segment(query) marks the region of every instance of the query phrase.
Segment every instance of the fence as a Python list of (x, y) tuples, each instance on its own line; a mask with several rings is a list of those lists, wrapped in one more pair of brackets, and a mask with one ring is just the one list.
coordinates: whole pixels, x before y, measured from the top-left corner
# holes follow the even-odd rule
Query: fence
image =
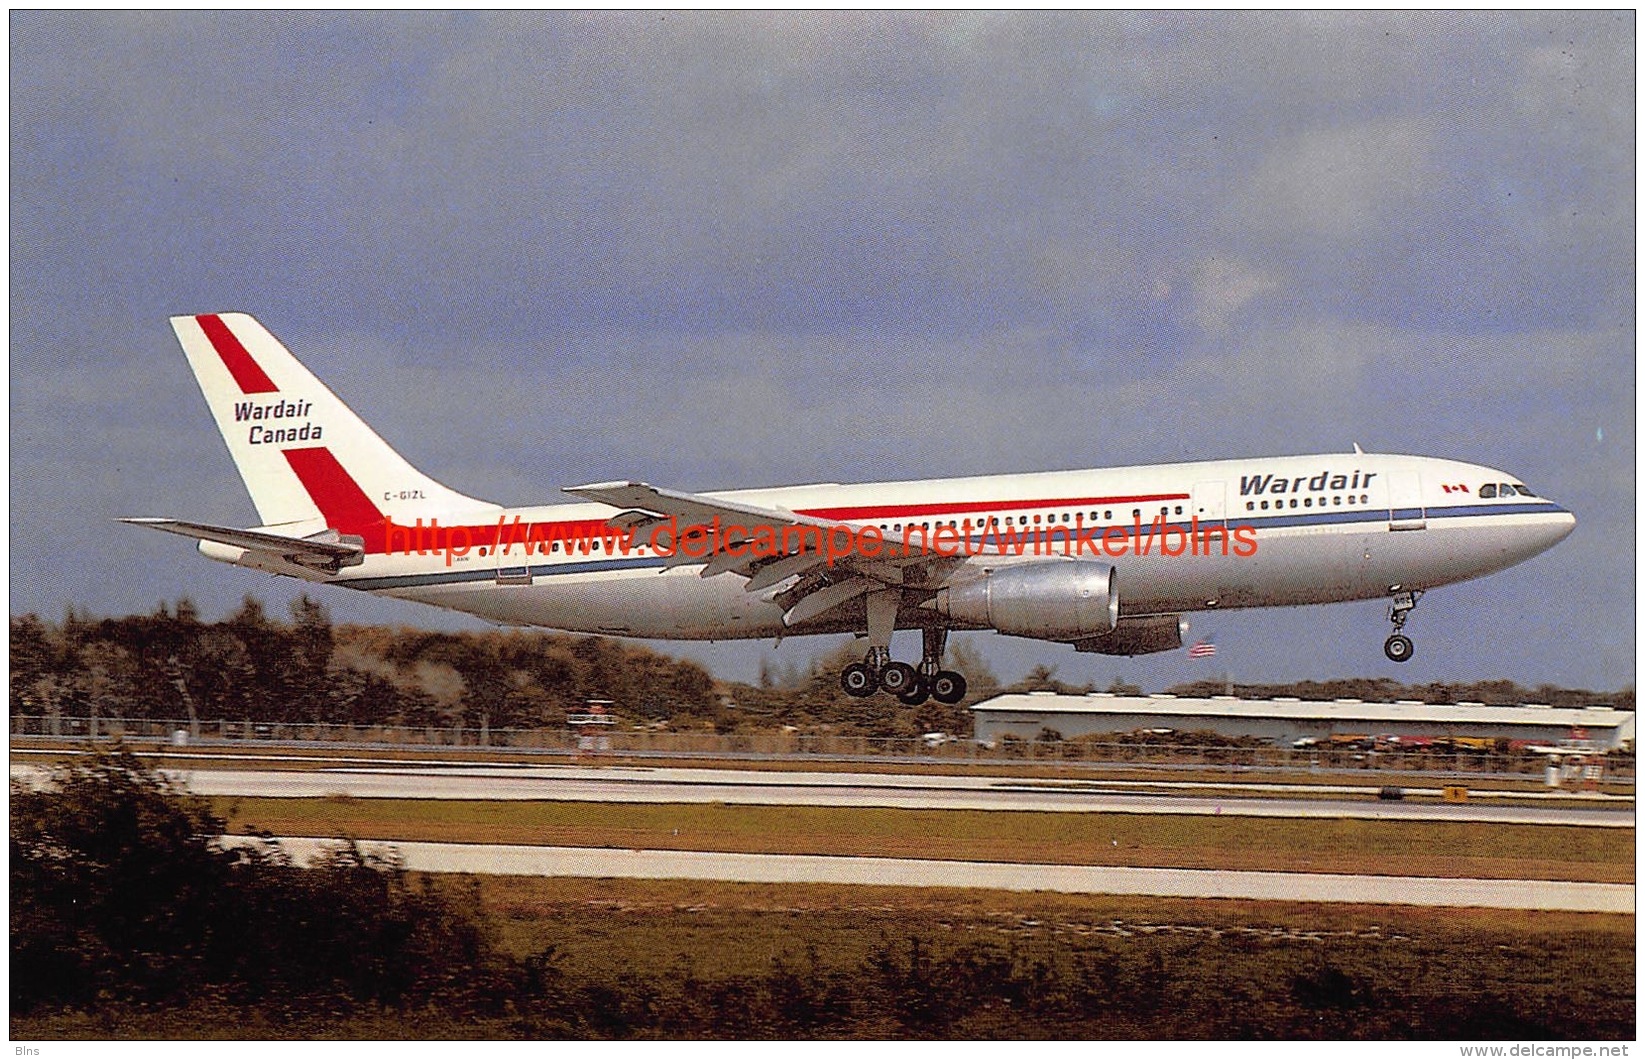
[[(628, 729), (613, 725), (599, 727), (600, 754), (695, 757), (779, 757), (956, 762), (1024, 762), (1190, 769), (1376, 770), (1384, 772), (1541, 775), (1548, 762), (1541, 755), (1480, 750), (1375, 750), (1323, 747), (1296, 749), (1274, 746), (1207, 746), (1121, 739), (1023, 740), (1008, 737), (991, 746), (956, 737), (872, 737), (775, 731), (739, 734)], [(290, 744), (333, 744), (380, 748), (440, 748), (473, 752), (485, 750), (567, 755), (586, 751), (588, 732), (575, 729), (528, 729), (261, 722), (252, 720), (192, 722), (188, 720), (14, 715), (11, 721), (12, 738), (123, 739), (199, 745)], [(1633, 782), (1634, 755), (1614, 752), (1604, 757), (1607, 781)]]

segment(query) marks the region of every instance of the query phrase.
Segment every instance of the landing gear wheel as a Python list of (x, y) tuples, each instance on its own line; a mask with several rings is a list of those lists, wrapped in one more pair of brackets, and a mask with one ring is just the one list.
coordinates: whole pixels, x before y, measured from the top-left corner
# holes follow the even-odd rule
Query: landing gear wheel
[(965, 678), (957, 672), (944, 670), (937, 673), (930, 681), (932, 697), (940, 703), (951, 705), (958, 703), (966, 694), (967, 686)]
[(860, 698), (871, 696), (877, 689), (876, 675), (866, 666), (860, 663), (854, 663), (845, 667), (840, 674), (840, 683), (843, 690), (849, 695)]
[(890, 694), (900, 696), (916, 686), (920, 680), (918, 674), (913, 666), (900, 662), (890, 662), (879, 672), (879, 689)]
[(1414, 651), (1413, 643), (1409, 638), (1401, 634), (1394, 634), (1387, 639), (1384, 646), (1384, 652), (1388, 659), (1395, 662), (1402, 663), (1409, 661)]
[(897, 695), (897, 699), (906, 706), (918, 706), (924, 703), (931, 697), (932, 693), (929, 682), (924, 677), (917, 677), (914, 685), (906, 691)]

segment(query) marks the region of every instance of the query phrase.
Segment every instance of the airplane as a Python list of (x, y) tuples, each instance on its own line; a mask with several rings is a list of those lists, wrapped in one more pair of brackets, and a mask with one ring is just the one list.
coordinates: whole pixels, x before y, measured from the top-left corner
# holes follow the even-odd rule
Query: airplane
[[(1072, 645), (1079, 652), (1136, 655), (1180, 649), (1189, 613), (1390, 598), (1386, 657), (1408, 662), (1414, 646), (1403, 630), (1417, 599), (1429, 589), (1498, 572), (1551, 548), (1574, 529), (1574, 515), (1504, 471), (1446, 459), (1353, 452), (851, 485), (832, 483), (693, 494), (629, 480), (567, 487), (580, 503), (511, 508), (456, 493), (411, 466), (249, 314), (173, 316), (171, 323), (262, 522), (247, 529), (153, 517), (122, 520), (195, 539), (204, 556), (241, 567), (453, 609), (501, 624), (650, 639), (744, 639), (847, 632), (867, 638), (867, 652), (840, 673), (841, 688), (858, 698), (886, 692), (905, 703), (957, 703), (967, 692), (964, 675), (943, 666), (950, 630), (981, 630)], [(889, 649), (895, 629), (922, 630), (920, 663), (894, 661)]]

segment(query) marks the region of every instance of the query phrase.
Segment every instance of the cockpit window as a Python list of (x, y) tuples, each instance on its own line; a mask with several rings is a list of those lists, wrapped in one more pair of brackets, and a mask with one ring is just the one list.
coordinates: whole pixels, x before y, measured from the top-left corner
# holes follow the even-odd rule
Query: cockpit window
[(1497, 485), (1493, 483), (1482, 485), (1478, 494), (1481, 499), (1494, 499), (1497, 495)]
[(1518, 484), (1514, 484), (1513, 488), (1520, 495), (1528, 497), (1535, 497), (1536, 495), (1524, 485)]

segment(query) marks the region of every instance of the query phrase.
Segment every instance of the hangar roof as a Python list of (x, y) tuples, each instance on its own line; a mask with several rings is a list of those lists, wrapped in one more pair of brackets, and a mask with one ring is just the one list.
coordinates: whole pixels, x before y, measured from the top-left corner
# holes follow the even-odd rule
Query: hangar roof
[(1411, 701), (1369, 703), (1356, 700), (1306, 701), (1285, 698), (1252, 700), (1229, 697), (1178, 697), (1165, 694), (1129, 696), (1097, 692), (1077, 696), (1043, 692), (999, 695), (971, 707), (976, 713), (1101, 714), (1144, 714), (1182, 716), (1209, 716), (1375, 723), (1379, 722), (1561, 726), (1608, 729), (1625, 726), (1631, 739), (1635, 714), (1605, 706), (1558, 708), (1545, 705), (1502, 706), (1468, 703), (1437, 705)]

